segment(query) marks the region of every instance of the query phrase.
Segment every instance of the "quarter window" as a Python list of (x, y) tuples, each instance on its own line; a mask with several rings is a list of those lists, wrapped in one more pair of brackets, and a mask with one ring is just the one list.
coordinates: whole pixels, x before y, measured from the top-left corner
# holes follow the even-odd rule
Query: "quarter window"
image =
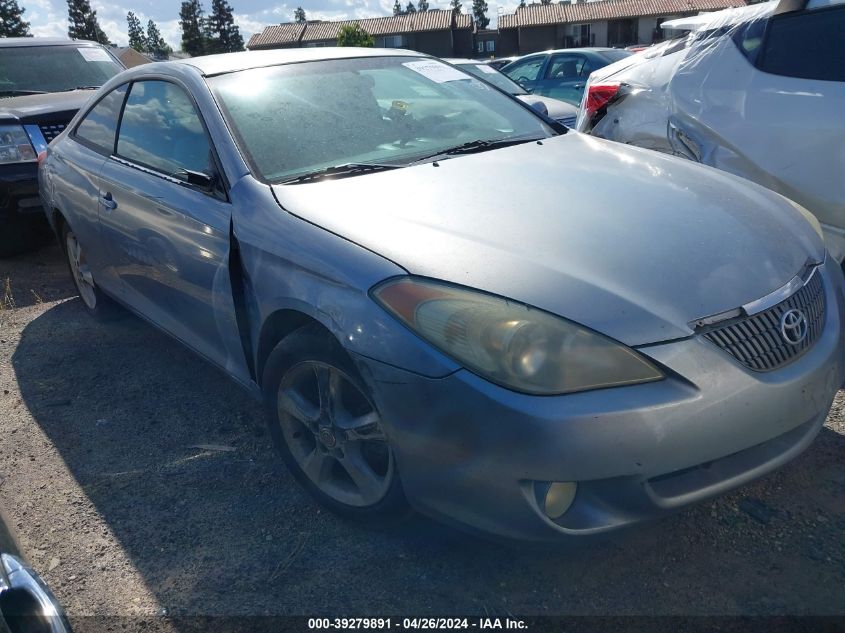
[(89, 112), (78, 126), (75, 133), (76, 137), (110, 154), (114, 151), (116, 130), (121, 108), (127, 92), (127, 85), (125, 84), (110, 92), (97, 103)]
[(787, 13), (771, 18), (768, 31), (764, 39), (760, 61), (760, 69), (773, 74), (808, 79), (835, 81), (845, 81), (845, 36), (845, 6), (836, 6), (831, 8), (806, 11), (791, 14)]
[(116, 154), (127, 159), (180, 179), (188, 179), (183, 170), (213, 173), (211, 149), (200, 118), (187, 94), (179, 87), (172, 83), (161, 81), (142, 81), (133, 83), (124, 110), (120, 126)]

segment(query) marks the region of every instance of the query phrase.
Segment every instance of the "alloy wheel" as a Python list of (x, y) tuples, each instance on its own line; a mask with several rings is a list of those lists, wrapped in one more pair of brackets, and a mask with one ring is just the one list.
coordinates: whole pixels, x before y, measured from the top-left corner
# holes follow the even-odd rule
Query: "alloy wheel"
[(286, 442), (292, 456), (304, 473), (319, 490), (338, 502), (355, 507), (367, 507), (378, 503), (388, 491), (395, 475), (393, 458), (380, 423), (380, 418), (371, 401), (343, 371), (329, 364), (317, 361), (303, 361), (294, 366), (281, 379), (277, 400), (277, 415)]
[(96, 308), (97, 301), (93, 276), (82, 248), (74, 233), (68, 231), (66, 238), (67, 255), (72, 273), (75, 279), (80, 296), (88, 308), (92, 310)]

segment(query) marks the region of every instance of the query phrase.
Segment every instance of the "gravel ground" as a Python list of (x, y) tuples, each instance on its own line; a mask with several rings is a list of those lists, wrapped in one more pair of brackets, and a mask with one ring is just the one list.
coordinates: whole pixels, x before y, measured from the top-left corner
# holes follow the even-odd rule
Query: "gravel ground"
[(259, 408), (237, 385), (174, 341), (132, 316), (104, 326), (86, 316), (56, 246), (0, 263), (0, 495), (0, 508), (22, 554), (49, 584), (70, 615), (316, 614), (325, 615), (427, 614), (434, 615), (650, 614), (845, 615), (845, 392), (841, 392), (823, 430), (811, 448), (787, 467), (729, 496), (616, 535), (548, 548), (488, 542), (420, 518), (382, 533), (351, 525), (321, 510), (301, 490), (275, 456)]

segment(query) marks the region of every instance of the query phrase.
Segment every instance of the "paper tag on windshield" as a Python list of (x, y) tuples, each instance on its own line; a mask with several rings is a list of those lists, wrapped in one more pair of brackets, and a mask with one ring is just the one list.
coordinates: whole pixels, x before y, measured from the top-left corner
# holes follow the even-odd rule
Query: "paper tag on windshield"
[(483, 72), (489, 74), (496, 74), (498, 71), (490, 66), (485, 64), (478, 64), (477, 66), (481, 72)]
[(104, 49), (96, 47), (82, 47), (76, 49), (86, 61), (93, 62), (110, 62), (113, 60)]
[(472, 78), (458, 70), (440, 62), (433, 60), (421, 60), (403, 63), (403, 65), (412, 70), (437, 83), (442, 83), (450, 81), (471, 79)]

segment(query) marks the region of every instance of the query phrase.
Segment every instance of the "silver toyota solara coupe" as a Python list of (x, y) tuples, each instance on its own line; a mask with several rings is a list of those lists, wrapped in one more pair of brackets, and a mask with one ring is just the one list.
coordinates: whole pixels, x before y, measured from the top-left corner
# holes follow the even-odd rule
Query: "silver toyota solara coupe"
[(239, 53), (140, 66), (109, 80), (40, 159), (41, 195), (85, 307), (103, 318), (120, 303), (215, 363), (266, 403), (272, 437), (289, 468), (320, 502), (346, 516), (383, 521), (412, 509), (501, 536), (540, 540), (605, 531), (677, 509), (737, 487), (783, 465), (807, 447), (821, 428), (845, 372), (841, 316), (845, 307), (842, 270), (828, 262), (817, 222), (802, 207), (757, 185), (707, 167), (571, 132), (496, 88), (436, 59), (407, 51), (333, 48)]

